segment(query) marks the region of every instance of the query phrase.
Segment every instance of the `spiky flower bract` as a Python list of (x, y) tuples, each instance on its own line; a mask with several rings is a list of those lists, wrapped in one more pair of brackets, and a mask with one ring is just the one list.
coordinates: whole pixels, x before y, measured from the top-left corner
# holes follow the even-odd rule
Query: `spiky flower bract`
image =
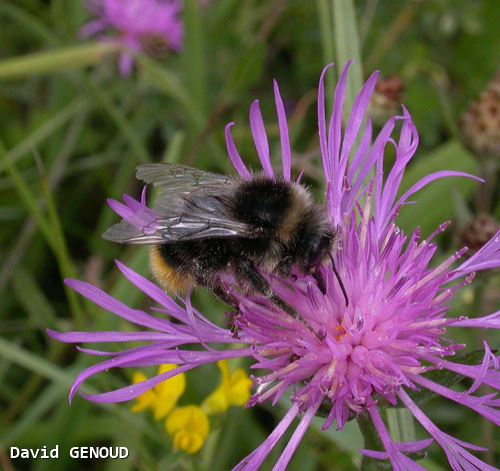
[[(326, 120), (324, 81), (328, 66), (321, 75), (318, 93), (319, 139), (326, 183), (326, 206), (331, 223), (337, 228), (339, 243), (334, 258), (349, 299), (348, 307), (331, 266), (322, 267), (327, 289), (324, 295), (312, 277), (298, 272), (288, 281), (267, 275), (274, 291), (299, 314), (296, 319), (263, 297), (243, 294), (227, 280), (227, 289), (238, 299), (240, 312), (236, 320), (240, 338), (212, 323), (192, 306), (188, 297), (181, 306), (151, 282), (118, 262), (118, 268), (130, 282), (159, 304), (158, 316), (125, 306), (97, 288), (80, 281), (68, 281), (69, 286), (102, 307), (144, 329), (137, 332), (49, 333), (63, 343), (144, 341), (147, 345), (115, 353), (90, 351), (86, 353), (112, 357), (83, 371), (72, 386), (71, 398), (85, 379), (110, 368), (141, 367), (170, 363), (179, 364), (178, 369), (111, 392), (82, 396), (97, 403), (119, 402), (133, 399), (171, 376), (220, 359), (248, 357), (254, 360), (256, 390), (247, 405), (252, 406), (269, 400), (274, 405), (286, 394), (293, 403), (272, 434), (234, 469), (258, 469), (297, 416), (302, 416), (274, 469), (284, 470), (319, 408), (328, 410), (323, 429), (336, 425), (340, 430), (349, 418), (361, 413), (371, 418), (385, 451), (362, 450), (364, 454), (378, 460), (389, 460), (395, 470), (423, 469), (406, 455), (426, 448), (434, 440), (442, 447), (453, 469), (493, 469), (467, 450), (482, 450), (443, 433), (424, 413), (412, 398), (412, 391), (426, 389), (469, 408), (498, 425), (500, 421), (499, 403), (494, 394), (475, 395), (482, 384), (498, 389), (500, 385), (499, 361), (485, 342), (483, 361), (477, 365), (466, 365), (453, 361), (457, 351), (463, 348), (443, 336), (449, 328), (499, 329), (500, 311), (481, 318), (447, 317), (448, 303), (458, 289), (471, 282), (475, 271), (500, 267), (500, 233), (465, 262), (457, 264), (465, 249), (438, 264), (431, 263), (438, 247), (431, 241), (447, 224), (422, 241), (418, 229), (406, 236), (396, 225), (397, 214), (415, 193), (431, 182), (444, 177), (478, 178), (461, 172), (443, 171), (426, 176), (398, 198), (397, 194), (407, 166), (417, 149), (418, 133), (407, 110), (389, 120), (374, 139), (366, 111), (378, 76), (376, 72), (367, 80), (356, 99), (343, 132), (342, 121), (348, 69), (346, 65), (336, 85), (333, 114)], [(406, 444), (393, 442), (380, 414), (381, 408), (403, 403), (432, 438)], [(123, 203), (112, 202), (112, 208), (130, 223), (154, 231), (155, 213), (146, 206), (144, 195), (140, 202), (126, 195)], [(257, 100), (250, 107), (250, 128), (264, 173), (274, 179), (267, 137)], [(283, 179), (291, 180), (291, 153), (283, 104), (276, 81), (274, 88), (281, 144)], [(473, 380), (469, 389), (461, 393), (430, 380), (425, 373), (438, 369), (448, 370)], [(252, 178), (231, 139), (230, 124), (226, 127), (227, 148), (232, 163), (242, 180)], [(389, 144), (395, 148), (395, 162), (384, 176), (384, 150)]]
[(184, 30), (180, 15), (182, 8), (182, 0), (87, 0), (88, 9), (98, 17), (84, 26), (80, 34), (85, 37), (113, 30), (117, 32), (114, 37), (125, 49), (122, 53), (120, 61), (120, 72), (124, 75), (128, 75), (132, 69), (133, 58), (132, 54), (152, 47), (178, 52), (182, 47)]

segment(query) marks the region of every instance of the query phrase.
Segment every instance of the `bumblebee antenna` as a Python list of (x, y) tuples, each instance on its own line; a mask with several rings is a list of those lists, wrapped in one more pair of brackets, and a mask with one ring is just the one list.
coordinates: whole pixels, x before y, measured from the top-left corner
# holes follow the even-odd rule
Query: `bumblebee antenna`
[(329, 256), (331, 260), (332, 264), (332, 268), (335, 275), (340, 286), (342, 292), (345, 299), (345, 306), (347, 307), (349, 306), (349, 302), (346, 290), (341, 277), (340, 276), (336, 268), (335, 262), (333, 257), (330, 252)]

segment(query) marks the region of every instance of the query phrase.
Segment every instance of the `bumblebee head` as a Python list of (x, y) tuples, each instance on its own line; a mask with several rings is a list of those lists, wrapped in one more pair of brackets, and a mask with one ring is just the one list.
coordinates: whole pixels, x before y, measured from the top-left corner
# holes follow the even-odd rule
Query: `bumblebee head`
[(336, 232), (333, 230), (320, 234), (313, 234), (308, 236), (305, 240), (306, 255), (304, 259), (303, 272), (311, 275), (316, 279), (320, 291), (325, 295), (327, 288), (320, 267), (328, 258), (331, 262), (331, 266), (343, 294), (345, 302), (345, 306), (349, 307), (349, 301), (347, 292), (341, 277), (336, 268), (334, 259), (332, 255), (332, 250), (334, 247), (336, 239)]
[(305, 239), (303, 249), (304, 249), (303, 272), (310, 274), (316, 271), (319, 266), (328, 258), (332, 248), (334, 239), (333, 233), (325, 233), (321, 234), (311, 234)]

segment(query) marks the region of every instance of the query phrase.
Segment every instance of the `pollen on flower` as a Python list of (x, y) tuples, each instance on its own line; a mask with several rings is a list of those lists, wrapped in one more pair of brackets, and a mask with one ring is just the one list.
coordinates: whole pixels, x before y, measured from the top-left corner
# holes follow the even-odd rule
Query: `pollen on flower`
[(335, 331), (338, 335), (335, 338), (337, 342), (340, 342), (345, 335), (346, 333), (346, 331), (342, 325), (338, 325), (335, 329)]
[(172, 437), (173, 445), (176, 450), (183, 451), (190, 454), (194, 454), (200, 450), (208, 437), (210, 429), (209, 421), (207, 415), (199, 406), (192, 405), (182, 407), (178, 407), (171, 412), (165, 422), (165, 427), (168, 434)]

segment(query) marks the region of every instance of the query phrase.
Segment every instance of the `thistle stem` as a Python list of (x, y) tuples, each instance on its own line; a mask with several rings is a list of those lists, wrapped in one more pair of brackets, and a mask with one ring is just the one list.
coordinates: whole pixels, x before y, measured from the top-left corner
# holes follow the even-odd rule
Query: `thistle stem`
[[(383, 451), (383, 447), (376, 430), (368, 415), (364, 413), (357, 418), (357, 422), (364, 439), (364, 448), (372, 450)], [(385, 462), (373, 459), (367, 456), (363, 456), (360, 471), (378, 471), (390, 469), (390, 466)]]

